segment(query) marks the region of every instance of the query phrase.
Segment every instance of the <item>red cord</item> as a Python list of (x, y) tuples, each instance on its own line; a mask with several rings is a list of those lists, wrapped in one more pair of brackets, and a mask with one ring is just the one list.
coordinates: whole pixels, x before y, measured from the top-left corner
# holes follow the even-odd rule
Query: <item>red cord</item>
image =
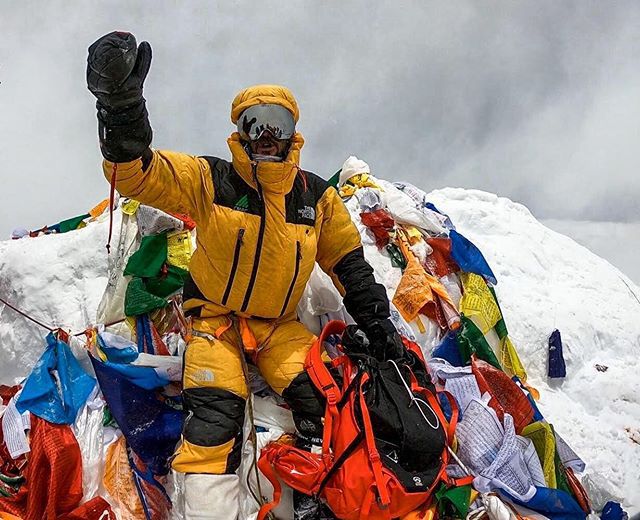
[(52, 332), (58, 329), (56, 329), (51, 327), (41, 322), (15, 307), (6, 301), (0, 297), (0, 302), (1, 302), (16, 312), (29, 320), (46, 329)]
[(106, 245), (107, 253), (110, 254), (112, 234), (113, 230), (114, 201), (115, 199), (116, 176), (117, 170), (117, 163), (113, 163), (113, 166), (110, 184), (110, 193), (109, 202), (110, 206), (109, 211), (110, 211), (109, 220), (109, 228), (108, 241)]

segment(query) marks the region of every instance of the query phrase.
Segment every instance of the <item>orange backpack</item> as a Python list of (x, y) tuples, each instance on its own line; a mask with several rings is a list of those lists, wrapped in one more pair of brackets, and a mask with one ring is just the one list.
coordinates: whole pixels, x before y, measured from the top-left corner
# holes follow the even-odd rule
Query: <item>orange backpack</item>
[[(322, 454), (311, 453), (282, 442), (269, 443), (262, 451), (258, 466), (274, 487), (274, 500), (262, 506), (257, 519), (263, 520), (281, 499), (281, 480), (295, 490), (322, 498), (337, 517), (344, 520), (387, 520), (403, 516), (429, 501), (437, 484), (446, 479), (447, 447), (452, 442), (458, 413), (454, 400), (449, 398), (452, 411), (451, 421), (447, 422), (430, 383), (420, 386), (411, 368), (400, 361), (372, 362), (370, 366), (343, 354), (332, 361), (331, 365), (342, 369), (343, 381), (340, 387), (321, 358), (322, 343), (329, 336), (342, 333), (346, 327), (343, 322), (333, 321), (328, 323), (308, 354), (305, 367), (314, 384), (326, 399)], [(424, 361), (418, 345), (404, 340), (411, 357), (421, 364), (425, 375)], [(402, 442), (396, 441), (390, 433), (402, 432)], [(401, 426), (392, 429), (392, 423)]]

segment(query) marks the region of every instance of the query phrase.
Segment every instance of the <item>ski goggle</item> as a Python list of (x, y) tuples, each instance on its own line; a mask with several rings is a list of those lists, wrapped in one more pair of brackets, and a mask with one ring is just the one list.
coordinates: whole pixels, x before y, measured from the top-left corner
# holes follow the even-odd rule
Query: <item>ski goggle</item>
[(275, 139), (283, 140), (291, 138), (295, 132), (295, 121), (292, 113), (282, 106), (274, 104), (259, 104), (247, 108), (240, 116), (237, 122), (237, 131), (243, 139), (254, 141), (260, 138), (264, 132), (269, 131)]

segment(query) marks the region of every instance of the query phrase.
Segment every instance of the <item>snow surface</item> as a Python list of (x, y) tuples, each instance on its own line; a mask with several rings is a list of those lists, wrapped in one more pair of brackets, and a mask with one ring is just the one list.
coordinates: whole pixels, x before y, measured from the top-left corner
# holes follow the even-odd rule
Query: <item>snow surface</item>
[[(587, 473), (598, 472), (617, 489), (630, 513), (640, 512), (640, 381), (636, 374), (640, 349), (640, 288), (614, 267), (572, 240), (545, 227), (523, 206), (481, 191), (448, 188), (432, 192), (428, 197), (440, 209), (449, 214), (457, 228), (482, 250), (498, 279), (497, 292), (510, 334), (529, 373), (529, 382), (541, 392), (540, 407), (547, 419), (587, 463)], [(67, 234), (0, 242), (0, 297), (50, 325), (63, 325), (74, 332), (82, 330), (92, 322), (107, 279), (107, 257), (105, 247), (109, 224), (103, 217), (100, 222)], [(0, 304), (0, 383), (9, 384), (26, 375), (42, 351), (46, 332)], [(555, 327), (561, 330), (564, 343), (568, 377), (560, 382), (549, 382), (546, 377), (546, 340)], [(604, 372), (596, 370), (596, 364), (608, 367)], [(119, 230), (118, 219), (113, 230)]]
[(640, 284), (640, 222), (614, 222), (546, 219), (542, 223), (548, 227), (572, 238), (595, 253), (609, 261), (632, 279), (636, 284)]

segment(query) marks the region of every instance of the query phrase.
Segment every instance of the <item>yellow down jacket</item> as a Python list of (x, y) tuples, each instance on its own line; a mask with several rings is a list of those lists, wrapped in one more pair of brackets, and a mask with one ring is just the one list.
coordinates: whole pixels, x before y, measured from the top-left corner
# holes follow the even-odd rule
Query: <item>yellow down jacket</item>
[[(239, 315), (272, 319), (293, 314), (316, 261), (342, 290), (332, 269), (345, 255), (360, 247), (360, 237), (337, 191), (318, 176), (299, 169), (299, 157), (304, 141), (300, 134), (295, 134), (287, 158), (282, 162), (252, 162), (241, 144), (239, 134), (234, 133), (228, 140), (232, 161), (209, 157), (199, 157), (168, 151), (153, 151), (150, 162), (144, 172), (141, 159), (115, 165), (117, 190), (123, 195), (168, 212), (189, 214), (197, 223), (197, 249), (191, 260), (190, 272), (200, 298), (217, 314), (233, 312)], [(105, 161), (103, 166), (105, 176), (109, 181), (115, 168), (113, 163)], [(235, 105), (247, 100), (236, 98)]]

